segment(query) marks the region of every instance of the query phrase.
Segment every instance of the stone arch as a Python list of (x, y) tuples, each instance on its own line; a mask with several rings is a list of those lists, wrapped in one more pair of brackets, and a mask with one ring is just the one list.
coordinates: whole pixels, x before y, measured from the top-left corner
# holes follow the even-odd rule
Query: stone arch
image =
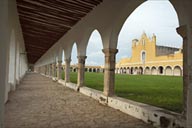
[(120, 70), (120, 74), (123, 74), (123, 68), (121, 66)]
[(127, 73), (126, 68), (125, 66), (123, 69), (123, 74), (126, 74)]
[(87, 70), (90, 72), (92, 72), (92, 69), (90, 68)]
[(173, 70), (173, 75), (176, 76), (182, 76), (182, 68), (179, 66), (175, 66)]
[(73, 46), (72, 47), (71, 54), (70, 59), (71, 57), (71, 63), (72, 65), (76, 65), (78, 62), (77, 56), (78, 58), (77, 49), (77, 43), (74, 42)]
[(157, 69), (154, 65), (151, 69), (151, 74), (153, 75), (157, 75)]
[[(113, 27), (111, 31), (111, 36), (110, 34), (111, 41), (109, 41), (109, 47), (113, 48), (117, 48), (118, 47), (117, 45), (119, 34), (121, 31), (125, 22), (131, 14), (138, 6), (144, 2), (144, 0), (140, 0), (142, 1), (131, 1), (127, 2), (129, 1), (126, 2), (122, 5), (120, 5), (121, 7), (119, 8), (117, 13), (114, 18), (115, 19), (119, 19), (117, 20), (115, 20), (114, 25), (113, 23)], [(119, 5), (118, 3), (114, 3), (118, 6)], [(130, 5), (131, 3), (132, 7), (130, 9)]]
[(127, 74), (130, 74), (130, 68), (128, 66), (126, 69)]
[(122, 73), (120, 72), (120, 68), (118, 68), (118, 74)]
[(73, 69), (73, 72), (77, 72), (77, 68), (75, 66)]
[(133, 74), (134, 70), (134, 68), (132, 66), (130, 69), (130, 74)]
[(166, 66), (165, 71), (165, 75), (173, 75), (173, 71), (171, 67), (172, 66)]
[(91, 70), (94, 72), (96, 72), (96, 69), (94, 68)]
[(143, 67), (139, 67), (138, 74), (142, 74), (140, 75), (144, 74), (143, 71)]
[(151, 73), (151, 71), (149, 67), (145, 67), (145, 74), (150, 75)]
[[(104, 54), (102, 52), (103, 45), (102, 45), (103, 43), (102, 38), (100, 32), (96, 29), (92, 31), (89, 35), (89, 37), (87, 41), (89, 42), (87, 42), (86, 51), (87, 53), (91, 53), (91, 56), (90, 58), (89, 56), (90, 54), (87, 54), (87, 58), (85, 64), (87, 65), (91, 65), (95, 66), (98, 65), (103, 65), (104, 63)], [(96, 69), (93, 69), (93, 72), (96, 72)], [(96, 64), (92, 62), (97, 62)]]
[(135, 67), (134, 70), (133, 74), (138, 74), (138, 69), (139, 71), (138, 67)]
[(164, 70), (163, 66), (159, 66), (158, 69), (158, 74), (163, 75), (164, 74)]

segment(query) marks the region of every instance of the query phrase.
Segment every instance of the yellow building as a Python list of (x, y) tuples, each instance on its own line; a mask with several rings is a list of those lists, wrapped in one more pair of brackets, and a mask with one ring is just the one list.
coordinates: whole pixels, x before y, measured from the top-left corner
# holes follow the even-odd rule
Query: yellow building
[(140, 39), (134, 39), (132, 42), (132, 57), (128, 58), (121, 59), (116, 65), (116, 73), (119, 73), (124, 74), (122, 73), (131, 74), (143, 74), (162, 75), (168, 75), (181, 76), (183, 71), (183, 56), (182, 49), (175, 48), (163, 46), (157, 46), (156, 43), (156, 37), (154, 34), (151, 39), (147, 37), (145, 33), (143, 33)]

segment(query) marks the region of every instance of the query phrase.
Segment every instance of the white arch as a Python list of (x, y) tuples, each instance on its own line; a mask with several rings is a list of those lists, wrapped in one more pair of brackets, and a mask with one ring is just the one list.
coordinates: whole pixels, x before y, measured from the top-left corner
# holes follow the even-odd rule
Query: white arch
[(165, 75), (173, 75), (173, 70), (171, 66), (166, 66), (165, 71)]
[(144, 74), (150, 75), (151, 73), (150, 67), (146, 66), (148, 67), (145, 67), (145, 71)]
[(93, 31), (92, 32), (87, 43), (86, 50), (87, 57), (86, 62), (85, 64), (88, 65), (94, 65), (92, 66), (100, 65), (104, 65), (104, 54), (102, 53), (103, 45), (102, 38), (99, 31), (96, 29)]
[(157, 69), (154, 65), (151, 69), (151, 74), (153, 75), (157, 75)]
[(163, 75), (164, 73), (164, 67), (162, 66), (158, 66), (158, 74)]
[(74, 65), (75, 65), (79, 62), (78, 61), (77, 55), (78, 57), (77, 50), (77, 44), (75, 43), (74, 42), (71, 53), (71, 58), (70, 56), (71, 60), (71, 64)]
[(182, 76), (182, 68), (179, 66), (175, 66), (173, 69), (173, 75), (176, 76)]

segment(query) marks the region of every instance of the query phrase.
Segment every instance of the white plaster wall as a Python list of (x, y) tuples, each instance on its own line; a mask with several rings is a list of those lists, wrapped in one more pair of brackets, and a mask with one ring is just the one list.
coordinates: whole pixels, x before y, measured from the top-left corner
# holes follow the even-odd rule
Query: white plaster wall
[[(14, 53), (15, 52), (10, 52), (10, 42), (14, 43), (11, 45), (12, 47), (16, 46), (15, 43), (14, 38), (12, 35), (13, 30), (15, 33), (15, 41), (16, 39), (19, 43), (20, 48), (25, 49), (24, 44), (23, 38), (18, 16), (16, 6), (16, 1), (14, 0), (10, 0), (6, 1), (2, 0), (0, 4), (1, 5), (3, 5), (0, 8), (2, 9), (0, 14), (1, 18), (0, 17), (1, 24), (1, 30), (0, 28), (1, 36), (1, 40), (0, 44), (2, 45), (0, 51), (1, 51), (0, 55), (1, 55), (0, 61), (1, 63), (0, 67), (1, 74), (0, 78), (1, 86), (1, 92), (0, 94), (4, 94), (4, 96), (1, 95), (0, 103), (1, 102), (2, 104), (2, 100), (3, 98), (5, 103), (6, 102), (8, 98), (8, 92), (10, 91), (10, 87), (8, 83), (10, 79), (10, 81), (14, 81), (14, 75), (11, 73), (14, 72), (14, 67), (12, 67), (13, 61), (9, 59), (9, 56), (15, 56)], [(23, 69), (23, 73), (25, 69), (26, 71), (26, 66), (25, 66), (21, 68)], [(23, 60), (26, 60), (26, 58), (23, 58)], [(23, 61), (23, 63), (26, 63), (26, 61)], [(9, 65), (10, 64), (12, 65)]]
[(9, 87), (10, 85), (9, 90), (10, 92), (11, 88), (14, 89), (15, 87), (16, 82), (15, 79), (15, 67), (16, 69), (15, 63), (16, 59), (15, 61), (16, 55), (16, 46), (15, 33), (13, 30), (11, 33), (10, 45), (9, 58)]
[(0, 3), (0, 34), (1, 35), (0, 42), (0, 128), (3, 128), (4, 124), (4, 119), (3, 121), (4, 115), (4, 108), (5, 94), (6, 78), (6, 74), (5, 76), (7, 69), (7, 62), (8, 52), (7, 52), (9, 47), (8, 30), (8, 12), (7, 0), (1, 0)]

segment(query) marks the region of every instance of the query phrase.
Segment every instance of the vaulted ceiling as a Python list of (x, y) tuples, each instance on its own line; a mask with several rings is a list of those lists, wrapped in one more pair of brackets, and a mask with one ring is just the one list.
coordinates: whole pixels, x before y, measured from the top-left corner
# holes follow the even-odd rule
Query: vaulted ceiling
[(103, 1), (104, 0), (17, 0), (17, 4), (18, 12), (24, 39), (29, 64), (30, 63), (35, 63), (53, 44), (57, 42), (57, 40), (73, 27), (74, 25), (89, 13), (92, 9)]

